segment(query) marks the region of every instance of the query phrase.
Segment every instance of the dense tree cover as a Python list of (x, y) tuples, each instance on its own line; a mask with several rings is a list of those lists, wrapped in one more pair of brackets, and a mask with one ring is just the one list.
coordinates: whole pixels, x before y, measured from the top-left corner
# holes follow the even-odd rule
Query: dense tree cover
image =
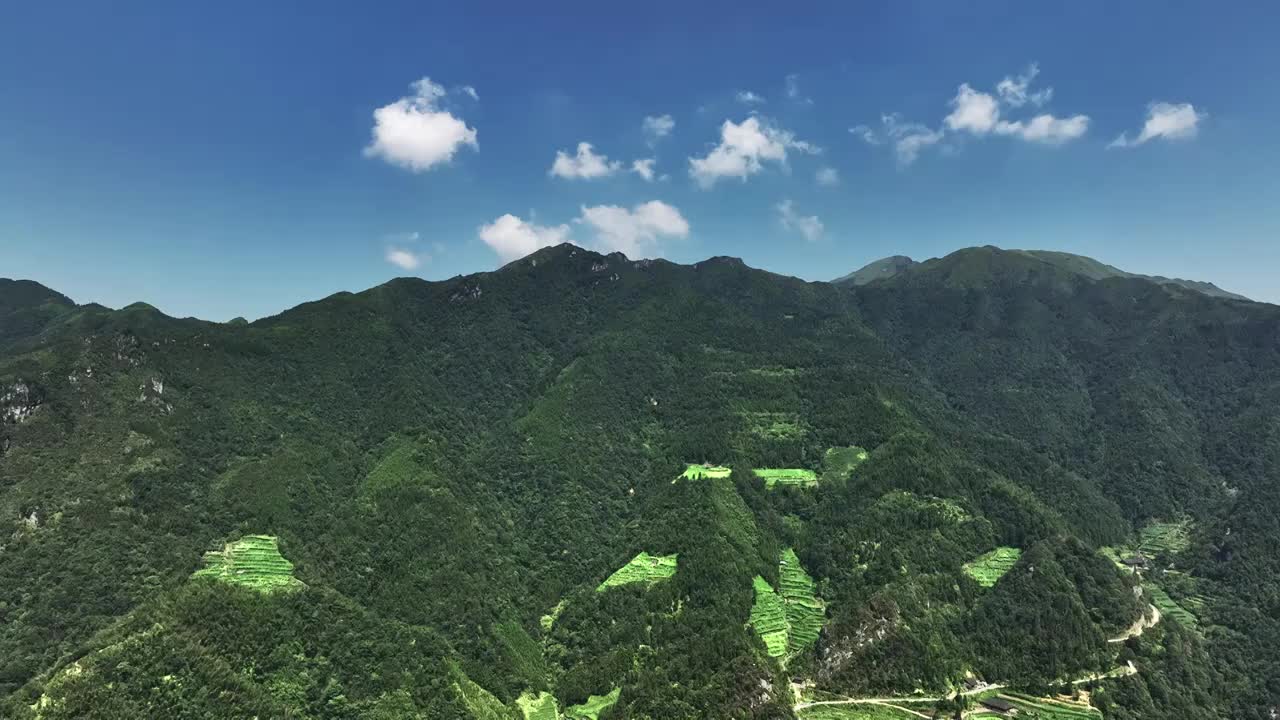
[[(1113, 717), (1265, 717), (1280, 695), (1277, 490), (1280, 473), (1280, 310), (1127, 279), (1088, 280), (1023, 256), (975, 248), (856, 289), (771, 276), (724, 257), (685, 267), (557, 246), (493, 272), (434, 283), (401, 279), (356, 295), (343, 293), (251, 324), (175, 320), (141, 304), (118, 311), (75, 304), (35, 284), (0, 284), (0, 514), (0, 717), (514, 717), (521, 692), (551, 691), (563, 707), (622, 688), (606, 718), (792, 717), (791, 678), (842, 694), (949, 691), (969, 673), (1034, 689), (1133, 660), (1139, 674), (1103, 682), (1096, 703)], [(1184, 571), (1185, 592), (1205, 597), (1199, 633), (1166, 624), (1122, 645), (1105, 643), (1142, 612), (1130, 579), (1094, 548), (1124, 542), (1144, 521), (1185, 515), (1194, 521), (1192, 548), (1158, 562)], [(747, 626), (757, 574), (777, 586), (779, 553), (791, 546), (815, 582), (829, 619), (814, 649), (780, 665)], [(192, 576), (204, 552), (250, 532), (275, 535), (306, 589), (265, 595)], [(639, 552), (680, 556), (671, 579), (595, 592), (599, 582)], [(989, 590), (964, 574), (963, 564), (1000, 545), (1024, 549), (1020, 562)], [(751, 467), (797, 467), (819, 471), (819, 487), (766, 489)], [(856, 445), (871, 451), (854, 472), (823, 473), (826, 449)], [(732, 466), (728, 479), (674, 480), (690, 461)]]

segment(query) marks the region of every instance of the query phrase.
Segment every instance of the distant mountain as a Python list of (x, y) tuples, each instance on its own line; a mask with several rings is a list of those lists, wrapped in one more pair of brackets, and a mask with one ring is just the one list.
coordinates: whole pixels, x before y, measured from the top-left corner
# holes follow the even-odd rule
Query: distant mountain
[[(1136, 278), (1148, 280), (1164, 285), (1177, 286), (1214, 297), (1239, 300), (1250, 300), (1247, 297), (1227, 291), (1209, 282), (1164, 277), (1128, 272), (1089, 257), (1062, 252), (1043, 250), (1011, 250), (1002, 252), (1021, 254), (1041, 261), (1057, 268), (1095, 281), (1110, 278)], [(906, 256), (890, 256), (873, 262), (853, 272), (831, 281), (835, 284), (850, 284), (859, 286), (896, 276), (907, 269), (937, 261), (936, 259), (919, 263)]]

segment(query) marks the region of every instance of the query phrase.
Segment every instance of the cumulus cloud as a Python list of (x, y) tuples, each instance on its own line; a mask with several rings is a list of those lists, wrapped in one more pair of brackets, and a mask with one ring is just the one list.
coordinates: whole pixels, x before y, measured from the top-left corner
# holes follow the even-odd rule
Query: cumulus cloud
[(505, 214), (490, 223), (482, 225), (478, 231), (480, 239), (497, 253), (503, 261), (510, 261), (527, 255), (541, 248), (567, 242), (570, 232), (569, 225), (543, 226), (511, 214)]
[(932, 129), (920, 123), (904, 122), (898, 114), (887, 114), (882, 116), (882, 122), (885, 137), (892, 142), (899, 165), (904, 166), (912, 164), (923, 150), (940, 142), (943, 138), (943, 131)]
[(425, 77), (411, 84), (413, 94), (399, 99), (374, 111), (374, 124), (371, 143), (363, 150), (366, 157), (379, 157), (390, 163), (415, 172), (423, 172), (450, 161), (460, 148), (467, 146), (478, 150), (477, 131), (440, 105), (447, 94), (443, 87)]
[(819, 169), (816, 173), (815, 179), (818, 185), (828, 187), (838, 185), (840, 181), (838, 171), (832, 167), (824, 167)]
[(385, 258), (387, 261), (405, 270), (412, 270), (418, 268), (426, 258), (426, 255), (419, 254), (403, 248), (395, 247), (389, 247), (386, 251)]
[(765, 98), (749, 90), (743, 90), (736, 93), (735, 98), (739, 103), (751, 105), (752, 104), (761, 104), (765, 102)]
[(794, 209), (793, 203), (789, 198), (775, 205), (780, 224), (789, 231), (798, 231), (807, 241), (814, 241), (821, 237), (824, 231), (824, 225), (816, 215), (802, 216)]
[(747, 177), (760, 172), (765, 162), (785, 164), (789, 150), (813, 154), (819, 152), (818, 148), (807, 142), (796, 139), (792, 133), (776, 127), (757, 116), (752, 116), (737, 124), (727, 119), (721, 127), (721, 142), (704, 157), (689, 158), (691, 175), (703, 189), (709, 188), (722, 178), (740, 178), (745, 181)]
[(849, 132), (857, 137), (869, 145), (877, 146), (883, 143), (881, 139), (873, 129), (866, 125), (860, 125), (849, 127)]
[(637, 174), (646, 181), (651, 182), (655, 176), (654, 167), (656, 160), (655, 158), (645, 158), (643, 159), (637, 159), (632, 162), (631, 170)]
[(596, 154), (592, 144), (588, 142), (581, 142), (577, 144), (576, 154), (571, 156), (562, 150), (557, 151), (556, 157), (549, 172), (550, 175), (567, 179), (592, 179), (609, 176), (617, 172), (621, 167), (621, 163), (617, 161), (610, 161), (607, 156)]
[(998, 122), (995, 128), (997, 134), (1015, 136), (1027, 141), (1053, 145), (1061, 144), (1085, 135), (1089, 126), (1090, 120), (1086, 115), (1076, 115), (1069, 118), (1058, 118), (1048, 114), (1041, 114), (1028, 121)]
[(994, 129), (999, 119), (999, 107), (995, 98), (990, 94), (975, 90), (965, 82), (959, 88), (956, 95), (948, 104), (954, 109), (944, 120), (944, 125), (951, 131), (967, 131), (977, 135), (985, 135)]
[(606, 252), (620, 251), (631, 257), (645, 257), (657, 254), (661, 241), (671, 238), (683, 238), (688, 236), (691, 226), (676, 208), (657, 200), (652, 200), (629, 209), (619, 206), (603, 205), (591, 207), (582, 206), (580, 217), (575, 221), (592, 229), (595, 234), (595, 247)]
[(1011, 107), (1017, 108), (1030, 103), (1038, 108), (1049, 101), (1052, 97), (1053, 91), (1052, 87), (1030, 93), (1029, 88), (1032, 82), (1039, 73), (1038, 64), (1032, 62), (1024, 73), (1015, 77), (1007, 76), (998, 83), (996, 87), (997, 92), (1002, 102)]
[(1200, 124), (1208, 115), (1201, 111), (1197, 111), (1191, 103), (1174, 104), (1166, 102), (1152, 102), (1148, 107), (1147, 117), (1143, 127), (1138, 136), (1131, 141), (1124, 132), (1107, 146), (1117, 148), (1134, 147), (1155, 139), (1161, 139), (1173, 141), (1193, 139), (1197, 134)]
[(642, 130), (648, 142), (652, 146), (659, 140), (670, 135), (675, 126), (675, 122), (671, 115), (666, 114), (658, 116), (646, 116), (642, 122)]

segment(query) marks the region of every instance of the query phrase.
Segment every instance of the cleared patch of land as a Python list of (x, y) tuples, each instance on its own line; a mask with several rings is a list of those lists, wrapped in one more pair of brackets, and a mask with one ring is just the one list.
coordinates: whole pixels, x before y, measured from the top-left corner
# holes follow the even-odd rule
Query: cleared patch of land
[(763, 479), (767, 488), (771, 489), (778, 485), (804, 487), (812, 487), (817, 485), (817, 476), (814, 471), (805, 469), (763, 468), (754, 469), (754, 473)]
[(1143, 588), (1150, 598), (1152, 604), (1159, 610), (1162, 615), (1173, 619), (1188, 629), (1196, 629), (1198, 625), (1198, 620), (1195, 615), (1174, 601), (1163, 588), (1151, 582), (1143, 582)]
[(517, 704), (525, 720), (559, 720), (560, 716), (554, 696), (545, 691), (535, 695), (526, 692), (517, 699)]
[(1186, 550), (1190, 544), (1190, 519), (1173, 522), (1153, 522), (1144, 527), (1139, 533), (1139, 550), (1146, 555), (1151, 556), (1162, 553), (1167, 554), (1175, 554)]
[(205, 567), (195, 572), (194, 577), (209, 577), (225, 582), (240, 585), (264, 592), (301, 587), (302, 583), (293, 576), (293, 564), (280, 554), (277, 537), (266, 535), (247, 535), (236, 541), (226, 544), (223, 550), (207, 552), (204, 557)]
[(494, 696), (482, 687), (470, 680), (456, 663), (450, 663), (450, 672), (453, 677), (455, 688), (462, 697), (465, 705), (475, 720), (505, 720), (509, 718), (508, 709)]
[(591, 695), (584, 703), (568, 707), (565, 711), (565, 717), (577, 720), (598, 720), (599, 715), (616, 704), (622, 688), (616, 688), (606, 695)]
[(1101, 711), (1081, 703), (1069, 703), (1043, 698), (1039, 698), (1019, 693), (1002, 693), (999, 697), (1012, 705), (1019, 710), (1019, 717), (1036, 718), (1041, 718), (1045, 720), (1096, 720), (1102, 717)]
[(775, 439), (798, 439), (804, 436), (808, 431), (797, 413), (789, 412), (754, 411), (744, 411), (740, 413), (744, 419), (747, 431), (759, 437)]
[(818, 706), (809, 707), (799, 710), (796, 716), (802, 720), (915, 720), (922, 716), (914, 711), (879, 703), (862, 703), (858, 704)]
[(649, 583), (673, 577), (677, 569), (677, 554), (662, 556), (650, 555), (646, 552), (641, 552), (625, 565), (610, 576), (596, 588), (598, 592), (602, 592), (610, 588), (635, 583)]
[(999, 547), (987, 553), (964, 565), (963, 570), (980, 585), (984, 587), (991, 587), (1016, 564), (1021, 555), (1021, 549), (1012, 547)]
[(868, 456), (868, 452), (861, 447), (855, 446), (829, 448), (824, 455), (822, 471), (824, 475), (832, 478), (849, 476)]
[(690, 464), (687, 468), (677, 479), (688, 479), (692, 480), (703, 479), (713, 479), (728, 478), (731, 474), (731, 469), (726, 467), (706, 464)]
[(755, 598), (750, 617), (749, 623), (761, 638), (770, 657), (781, 657), (786, 654), (788, 634), (785, 607), (781, 599), (770, 584), (761, 576), (757, 575), (753, 582)]

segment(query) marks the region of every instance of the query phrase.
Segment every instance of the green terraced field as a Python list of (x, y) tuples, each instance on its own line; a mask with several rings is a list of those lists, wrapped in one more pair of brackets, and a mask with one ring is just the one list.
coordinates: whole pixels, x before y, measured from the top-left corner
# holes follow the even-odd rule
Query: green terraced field
[(826, 451), (823, 461), (823, 475), (833, 477), (847, 477), (863, 462), (868, 458), (868, 451), (858, 446), (831, 448)]
[(757, 575), (753, 583), (755, 598), (750, 617), (749, 623), (765, 643), (769, 657), (781, 657), (786, 654), (788, 633), (785, 607), (783, 601), (764, 578)]
[(805, 487), (811, 487), (816, 486), (818, 482), (816, 473), (812, 470), (802, 469), (759, 468), (754, 470), (755, 474), (763, 479), (767, 487), (771, 489), (778, 485)]
[(525, 720), (559, 720), (560, 716), (554, 696), (544, 691), (535, 696), (529, 693), (522, 694), (516, 701)]
[(1143, 587), (1150, 598), (1152, 604), (1158, 608), (1163, 616), (1172, 618), (1188, 629), (1196, 629), (1198, 625), (1198, 620), (1196, 616), (1173, 600), (1160, 586), (1150, 582), (1144, 582)]
[(787, 548), (783, 553), (780, 565), (780, 591), (785, 607), (788, 630), (788, 651), (791, 656), (811, 648), (816, 642), (825, 620), (825, 607), (821, 601), (815, 597), (815, 583), (803, 568), (793, 549)]
[(677, 569), (677, 555), (658, 556), (650, 555), (646, 552), (641, 552), (624, 566), (611, 575), (597, 587), (597, 591), (602, 592), (613, 587), (634, 583), (649, 583), (673, 577)]
[(616, 704), (622, 688), (616, 688), (606, 695), (591, 695), (584, 703), (568, 707), (565, 712), (565, 717), (577, 720), (598, 720), (599, 715)]
[(1155, 555), (1160, 553), (1175, 554), (1186, 550), (1190, 543), (1190, 520), (1184, 520), (1176, 522), (1153, 522), (1142, 529), (1139, 534), (1140, 542), (1139, 547), (1140, 551), (1147, 555)]
[(764, 438), (781, 439), (797, 439), (806, 434), (807, 429), (796, 413), (786, 412), (767, 412), (745, 411), (741, 413), (746, 423), (748, 432)]
[(780, 575), (778, 592), (762, 576), (756, 576), (753, 583), (755, 599), (749, 623), (761, 637), (771, 657), (788, 659), (812, 647), (817, 641), (825, 620), (825, 606), (814, 594), (814, 582), (801, 565), (794, 551), (789, 548), (783, 552), (779, 565)]
[(693, 480), (706, 478), (713, 479), (728, 478), (731, 474), (731, 469), (726, 467), (702, 464), (690, 464), (684, 472), (676, 479), (689, 479)]
[(988, 588), (994, 586), (998, 580), (1014, 566), (1020, 557), (1022, 551), (1018, 548), (1008, 547), (999, 547), (964, 565), (964, 571), (980, 585)]
[(1102, 717), (1102, 713), (1097, 709), (1084, 705), (1070, 704), (1042, 698), (1038, 698), (1018, 693), (1003, 693), (998, 696), (1018, 708), (1020, 718), (1040, 720), (1097, 720)]
[(195, 572), (194, 577), (209, 577), (225, 582), (241, 585), (263, 592), (299, 587), (303, 584), (293, 577), (293, 565), (279, 553), (277, 537), (265, 535), (249, 535), (226, 545), (222, 551), (209, 551), (204, 556), (205, 567)]
[(853, 704), (813, 706), (800, 710), (796, 716), (801, 720), (917, 720), (920, 716), (908, 711), (880, 704), (864, 703)]

